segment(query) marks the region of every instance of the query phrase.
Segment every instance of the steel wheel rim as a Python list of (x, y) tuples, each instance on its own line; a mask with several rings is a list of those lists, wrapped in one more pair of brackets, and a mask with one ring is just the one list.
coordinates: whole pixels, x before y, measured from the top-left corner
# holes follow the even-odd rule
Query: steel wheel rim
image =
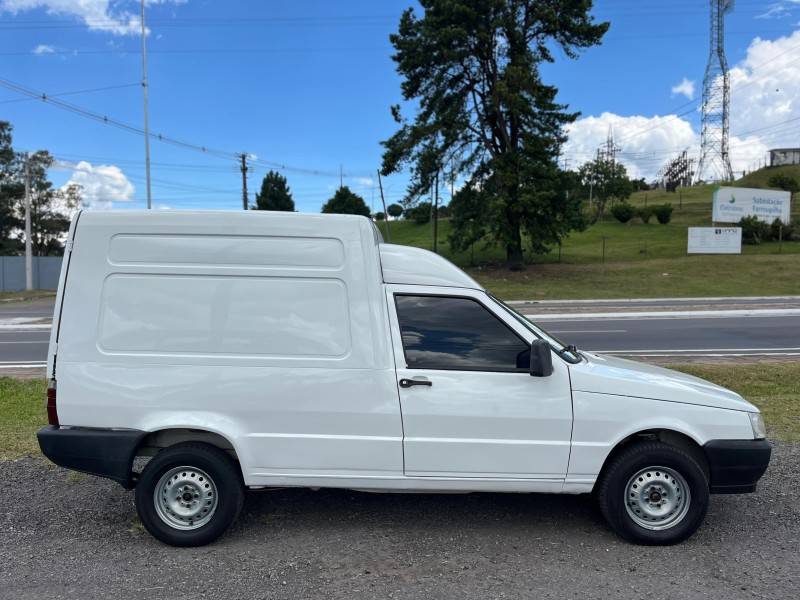
[(155, 488), (153, 498), (156, 511), (160, 519), (171, 528), (182, 530), (195, 530), (207, 524), (213, 516), (218, 506), (218, 494), (216, 486), (212, 478), (205, 472), (199, 468), (186, 466), (172, 468), (161, 476)]
[(638, 525), (646, 529), (655, 531), (668, 529), (677, 525), (686, 517), (691, 503), (690, 489), (683, 476), (675, 470), (660, 466), (655, 466), (642, 469), (632, 476), (625, 487), (624, 500), (628, 516)]

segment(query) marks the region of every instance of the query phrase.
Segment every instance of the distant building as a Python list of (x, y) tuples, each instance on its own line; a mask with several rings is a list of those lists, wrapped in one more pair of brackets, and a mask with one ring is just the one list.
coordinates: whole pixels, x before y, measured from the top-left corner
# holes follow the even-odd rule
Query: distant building
[(800, 165), (800, 148), (787, 148), (783, 149), (776, 149), (770, 150), (770, 166), (775, 167), (775, 166)]

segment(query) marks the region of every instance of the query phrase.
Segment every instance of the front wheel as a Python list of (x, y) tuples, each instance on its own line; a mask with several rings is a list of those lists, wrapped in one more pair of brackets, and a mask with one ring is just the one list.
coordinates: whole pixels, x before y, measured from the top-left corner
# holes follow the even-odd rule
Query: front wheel
[(155, 537), (165, 543), (176, 546), (198, 546), (210, 543), (222, 535), (238, 516), (244, 501), (244, 490), (239, 471), (234, 461), (222, 450), (206, 444), (187, 443), (174, 446), (161, 451), (147, 464), (137, 484), (135, 496), (137, 512), (145, 528)]
[(634, 444), (612, 460), (599, 484), (598, 499), (602, 513), (614, 531), (627, 540), (643, 544), (672, 544), (685, 540), (698, 529), (706, 513), (709, 500), (709, 486), (707, 476), (695, 459), (679, 448), (658, 442)]

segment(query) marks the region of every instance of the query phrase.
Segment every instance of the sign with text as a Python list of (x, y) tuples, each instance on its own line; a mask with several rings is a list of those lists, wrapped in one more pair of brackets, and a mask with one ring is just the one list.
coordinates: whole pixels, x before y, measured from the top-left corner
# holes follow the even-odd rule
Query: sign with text
[(741, 254), (742, 229), (739, 227), (688, 227), (688, 254)]
[(784, 223), (790, 223), (790, 212), (791, 196), (790, 192), (784, 191), (743, 188), (721, 187), (714, 192), (713, 199), (713, 214), (712, 218), (713, 222), (733, 223), (738, 222), (742, 217), (753, 216), (764, 222), (771, 223), (777, 218)]

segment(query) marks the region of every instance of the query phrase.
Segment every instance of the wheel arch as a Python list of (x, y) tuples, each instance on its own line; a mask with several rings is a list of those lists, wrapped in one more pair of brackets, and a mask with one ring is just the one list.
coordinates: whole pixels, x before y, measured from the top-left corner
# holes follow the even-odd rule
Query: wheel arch
[(134, 458), (150, 457), (154, 456), (161, 450), (180, 444), (190, 442), (208, 444), (226, 452), (242, 470), (241, 456), (232, 440), (220, 432), (190, 427), (165, 427), (160, 429), (149, 431), (140, 441), (134, 453)]
[(637, 431), (626, 436), (617, 442), (606, 457), (594, 484), (593, 491), (597, 489), (598, 484), (602, 481), (609, 466), (617, 456), (632, 445), (637, 443), (656, 440), (683, 450), (689, 454), (703, 470), (706, 476), (710, 481), (710, 469), (707, 458), (700, 443), (688, 434), (674, 429), (657, 427)]

